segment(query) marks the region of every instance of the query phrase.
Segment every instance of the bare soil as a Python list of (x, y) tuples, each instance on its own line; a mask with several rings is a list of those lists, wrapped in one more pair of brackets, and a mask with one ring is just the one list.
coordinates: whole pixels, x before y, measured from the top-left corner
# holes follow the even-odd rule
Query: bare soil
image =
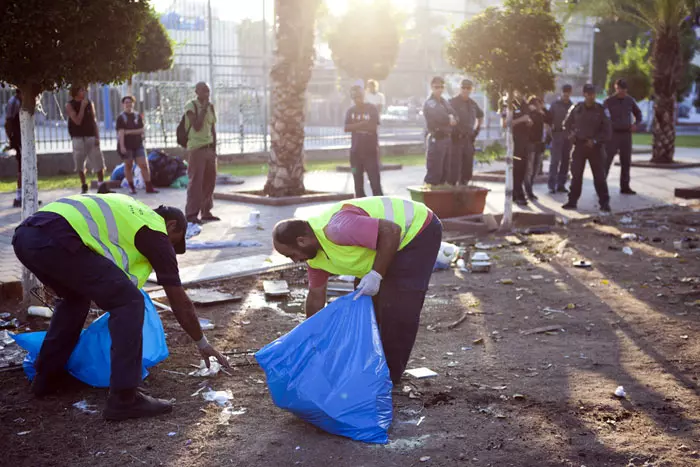
[[(394, 421), (388, 446), (367, 445), (327, 434), (273, 406), (261, 371), (252, 360), (236, 357), (231, 375), (219, 374), (208, 383), (215, 390), (232, 389), (235, 409), (246, 408), (246, 413), (232, 416), (228, 425), (219, 424), (220, 408), (192, 394), (201, 386), (202, 379), (185, 375), (198, 360), (195, 349), (170, 315), (162, 314), (172, 356), (152, 370), (145, 384), (152, 394), (177, 400), (173, 414), (156, 419), (107, 424), (96, 414), (86, 414), (71, 406), (80, 399), (101, 408), (107, 390), (82, 387), (56, 397), (34, 400), (22, 373), (0, 373), (0, 432), (5, 466), (120, 466), (124, 465), (251, 466), (628, 466), (700, 466), (700, 406), (698, 379), (700, 372), (700, 251), (676, 251), (672, 242), (699, 235), (700, 211), (676, 207), (631, 214), (631, 223), (621, 223), (620, 215), (561, 226), (551, 234), (519, 237), (523, 244), (513, 245), (503, 238), (486, 239), (506, 246), (489, 251), (494, 265), (490, 273), (473, 274), (452, 270), (434, 273), (410, 367), (430, 367), (440, 376), (420, 381), (406, 379), (394, 401)], [(272, 274), (289, 281), (293, 289), (291, 298), (268, 303), (262, 293), (262, 277), (218, 284), (219, 288), (244, 294), (244, 302), (198, 309), (200, 315), (217, 323), (209, 338), (223, 350), (257, 349), (299, 324), (305, 281), (302, 269)], [(591, 269), (573, 268), (576, 259), (591, 261)], [(623, 385), (628, 397), (620, 400), (612, 394)], [(621, 233), (636, 233), (640, 240), (621, 240)], [(558, 329), (544, 333), (526, 332), (546, 326)], [(30, 326), (37, 330), (46, 323), (32, 319)], [(466, 319), (452, 329), (448, 328), (466, 313)], [(626, 246), (632, 249), (631, 257), (621, 250)]]

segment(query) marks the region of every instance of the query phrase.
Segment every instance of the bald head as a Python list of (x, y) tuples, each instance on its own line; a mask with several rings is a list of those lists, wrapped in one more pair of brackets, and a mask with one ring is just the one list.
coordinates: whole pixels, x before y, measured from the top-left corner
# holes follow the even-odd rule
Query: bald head
[(200, 102), (208, 102), (210, 95), (210, 89), (206, 81), (197, 83), (195, 88), (195, 92)]
[(317, 254), (320, 246), (312, 229), (307, 221), (296, 219), (287, 219), (277, 223), (273, 229), (273, 244), (276, 251), (296, 262), (300, 262), (307, 261), (314, 258)]

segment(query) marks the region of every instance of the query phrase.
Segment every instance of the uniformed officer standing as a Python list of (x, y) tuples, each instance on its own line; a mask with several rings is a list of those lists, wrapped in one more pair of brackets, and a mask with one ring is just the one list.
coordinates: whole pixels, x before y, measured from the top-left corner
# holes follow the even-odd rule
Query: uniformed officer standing
[[(635, 100), (627, 94), (628, 85), (624, 79), (619, 79), (614, 83), (616, 94), (607, 98), (604, 102), (604, 106), (608, 110), (612, 123), (612, 136), (606, 147), (607, 157), (606, 178), (612, 165), (615, 156), (619, 151), (621, 169), (620, 184), (621, 194), (630, 195), (637, 194), (630, 187), (630, 176), (632, 145), (632, 133), (636, 131), (637, 127), (642, 121), (642, 114)], [(633, 114), (635, 121), (631, 124)]]
[(605, 174), (604, 145), (610, 139), (611, 131), (611, 124), (605, 108), (595, 100), (595, 87), (591, 84), (586, 84), (583, 88), (585, 101), (578, 104), (570, 111), (564, 123), (564, 128), (574, 145), (572, 160), (572, 178), (568, 202), (562, 208), (569, 210), (576, 210), (577, 202), (580, 197), (586, 161), (589, 163), (593, 176), (595, 188), (600, 204), (600, 210), (604, 212), (610, 212), (609, 195)]
[(552, 127), (552, 141), (548, 185), (550, 194), (558, 193), (569, 193), (565, 186), (569, 170), (571, 151), (571, 143), (568, 136), (564, 130), (563, 124), (569, 112), (574, 105), (570, 98), (572, 91), (572, 86), (566, 83), (562, 88), (562, 95), (558, 100), (551, 104), (549, 111), (550, 112)]
[(480, 107), (470, 96), (473, 89), (473, 82), (465, 78), (461, 84), (461, 93), (450, 100), (450, 104), (457, 114), (458, 123), (452, 130), (451, 166), (447, 181), (453, 185), (458, 183), (462, 185), (468, 184), (472, 177), (474, 156), (475, 152), (474, 142), (479, 133), (483, 122), (484, 114)]
[(431, 82), (432, 95), (425, 101), (423, 109), (428, 134), (427, 141), (426, 167), (427, 171), (424, 181), (426, 185), (437, 185), (444, 184), (447, 180), (447, 173), (449, 169), (451, 142), (450, 138), (453, 127), (457, 125), (456, 113), (448, 101), (442, 97), (444, 89), (444, 79), (440, 77), (434, 77)]
[[(513, 141), (513, 179), (514, 183), (513, 190), (513, 201), (521, 207), (526, 207), (528, 202), (525, 196), (524, 184), (529, 160), (530, 138), (533, 121), (529, 113), (529, 109), (526, 101), (519, 91), (514, 91), (512, 104), (513, 106), (512, 135)], [(501, 114), (504, 127), (506, 120), (506, 107), (501, 108)]]

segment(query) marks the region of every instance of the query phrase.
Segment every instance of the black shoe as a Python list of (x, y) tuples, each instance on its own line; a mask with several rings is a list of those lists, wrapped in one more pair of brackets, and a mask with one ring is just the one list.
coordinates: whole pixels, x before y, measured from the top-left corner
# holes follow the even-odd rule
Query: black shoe
[(569, 193), (569, 191), (566, 187), (562, 186), (560, 187), (558, 187), (557, 190), (558, 193)]
[(187, 222), (191, 224), (193, 224), (202, 225), (203, 223), (201, 219), (197, 218), (193, 219), (188, 219)]
[(556, 190), (551, 188), (548, 191), (549, 194), (552, 195), (556, 193)]
[(562, 209), (567, 210), (577, 210), (577, 205), (570, 202), (568, 202), (562, 206)]
[(21, 200), (15, 199), (13, 201), (13, 208), (21, 208), (22, 203)]
[(212, 222), (216, 222), (221, 220), (220, 218), (211, 214), (207, 215), (203, 215), (201, 219), (202, 224), (203, 223)]
[(602, 204), (600, 207), (600, 211), (602, 212), (609, 213), (611, 212), (611, 208), (610, 208), (609, 204), (605, 203), (607, 204)]
[(635, 195), (638, 193), (636, 192), (630, 188), (625, 188), (627, 189), (622, 189), (620, 193), (624, 195)]
[(83, 194), (87, 194), (88, 192), (88, 186), (87, 184), (83, 184), (81, 188), (81, 193)]
[(539, 198), (533, 193), (528, 193), (527, 195), (529, 200), (533, 201), (537, 201)]
[(31, 392), (35, 397), (40, 398), (59, 392), (69, 380), (70, 376), (66, 371), (55, 373), (41, 373), (37, 372), (31, 384)]
[(514, 201), (517, 205), (521, 207), (525, 207), (528, 206), (528, 201), (524, 199), (516, 199), (518, 200), (514, 200)]
[(128, 419), (151, 417), (172, 412), (173, 406), (171, 402), (162, 399), (158, 399), (150, 396), (141, 391), (135, 389), (127, 391), (120, 391), (120, 393), (110, 393), (107, 402), (106, 407), (103, 412), (103, 416), (104, 420), (120, 421)]

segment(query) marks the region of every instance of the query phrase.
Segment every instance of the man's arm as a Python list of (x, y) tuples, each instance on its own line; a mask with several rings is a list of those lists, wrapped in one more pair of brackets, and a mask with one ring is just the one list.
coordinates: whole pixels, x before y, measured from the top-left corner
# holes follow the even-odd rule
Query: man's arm
[(637, 103), (633, 100), (632, 103), (633, 104), (632, 111), (635, 118), (635, 121), (632, 127), (632, 131), (636, 131), (637, 126), (641, 124), (643, 117), (642, 113)]
[(129, 130), (119, 129), (118, 132), (119, 144), (119, 148), (123, 151), (127, 150), (126, 149), (125, 144), (125, 132)]
[(84, 99), (81, 103), (79, 113), (78, 111), (77, 115), (72, 105), (69, 103), (66, 104), (66, 112), (70, 119), (77, 125), (81, 125), (84, 117), (87, 106), (87, 99)]
[(192, 110), (187, 111), (188, 118), (191, 126), (195, 131), (199, 132), (203, 127), (204, 121), (206, 117), (207, 111), (209, 104), (207, 103), (205, 107), (195, 116), (195, 112)]
[(90, 107), (91, 105), (92, 111), (93, 121), (92, 121), (95, 134), (95, 144), (99, 146), (100, 139), (99, 134), (99, 128), (97, 123), (97, 119), (94, 105), (91, 101), (90, 103)]
[(610, 118), (606, 114), (604, 109), (601, 109), (603, 116), (600, 126), (599, 131), (596, 137), (596, 143), (604, 143), (610, 140), (612, 136), (612, 124)]
[(567, 115), (564, 120), (562, 125), (564, 130), (568, 135), (569, 139), (573, 139), (575, 136), (575, 112), (576, 106), (570, 108)]
[(327, 291), (327, 283), (325, 283), (321, 286), (309, 289), (306, 300), (305, 305), (305, 309), (306, 317), (308, 318), (312, 316), (325, 307), (326, 303)]
[(475, 103), (476, 119), (476, 125), (474, 130), (475, 134), (479, 133), (483, 124), (484, 118), (484, 113), (483, 111), (478, 104)]
[(376, 254), (373, 269), (383, 277), (385, 276), (390, 264), (400, 245), (401, 237), (401, 229), (398, 224), (381, 218), (378, 223), (378, 229)]

